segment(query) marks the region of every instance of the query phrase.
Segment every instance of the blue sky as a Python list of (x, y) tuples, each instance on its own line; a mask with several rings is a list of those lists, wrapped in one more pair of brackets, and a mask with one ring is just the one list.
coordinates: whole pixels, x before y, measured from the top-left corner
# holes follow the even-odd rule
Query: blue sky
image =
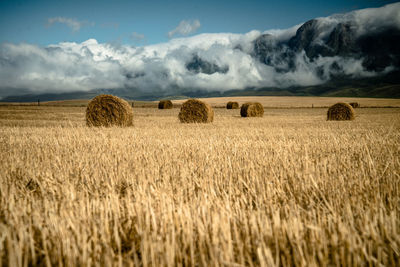
[(159, 0), (139, 1), (108, 1), (104, 0), (88, 1), (78, 1), (74, 0), (66, 1), (53, 0), (49, 1), (27, 0), (0, 0), (0, 42), (19, 43), (23, 42), (40, 45), (47, 45), (66, 41), (73, 42), (82, 42), (90, 38), (94, 38), (100, 43), (114, 43), (129, 44), (137, 46), (166, 42), (171, 38), (183, 36), (188, 36), (200, 33), (244, 33), (254, 30), (285, 29), (313, 18), (369, 7), (377, 7), (398, 1), (370, 0), (359, 0), (323, 1), (319, 0), (297, 1), (292, 0), (264, 1), (249, 0), (245, 1), (230, 0), (214, 1), (205, 0), (201, 1), (163, 1)]

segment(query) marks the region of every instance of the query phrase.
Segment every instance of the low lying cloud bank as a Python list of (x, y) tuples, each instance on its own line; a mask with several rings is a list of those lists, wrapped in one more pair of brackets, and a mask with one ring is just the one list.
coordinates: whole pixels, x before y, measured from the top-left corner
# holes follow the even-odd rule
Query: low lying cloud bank
[(166, 43), (141, 47), (124, 46), (116, 46), (109, 44), (99, 44), (94, 38), (81, 43), (65, 42), (44, 47), (28, 44), (0, 44), (0, 96), (13, 95), (25, 93), (51, 93), (81, 91), (88, 91), (94, 89), (128, 89), (169, 94), (193, 90), (220, 91), (249, 88), (303, 86), (321, 84), (337, 76), (358, 77), (368, 77), (389, 72), (400, 67), (400, 52), (398, 46), (400, 39), (400, 2), (379, 8), (368, 9), (316, 19), (286, 30), (254, 31), (244, 34), (202, 34), (187, 38), (175, 38)]

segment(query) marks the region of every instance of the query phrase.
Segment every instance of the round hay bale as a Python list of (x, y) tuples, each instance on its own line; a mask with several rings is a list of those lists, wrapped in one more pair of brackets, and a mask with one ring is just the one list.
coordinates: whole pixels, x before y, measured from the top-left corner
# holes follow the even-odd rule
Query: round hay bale
[(264, 109), (262, 105), (260, 103), (256, 102), (250, 102), (243, 104), (241, 107), (240, 113), (242, 117), (262, 117), (264, 113)]
[(354, 108), (359, 108), (360, 106), (361, 105), (357, 102), (352, 102), (348, 104), (350, 104), (350, 106), (352, 106)]
[(229, 101), (227, 104), (226, 108), (229, 109), (237, 109), (239, 108), (239, 104), (240, 103), (236, 102)]
[(172, 109), (173, 107), (173, 105), (171, 101), (169, 100), (161, 100), (160, 102), (159, 100), (158, 109)]
[(354, 120), (355, 116), (355, 114), (353, 108), (349, 104), (345, 103), (337, 103), (329, 107), (327, 114), (327, 120), (340, 120), (338, 121), (347, 120)]
[(97, 96), (90, 101), (87, 107), (86, 112), (86, 122), (87, 126), (102, 126), (106, 127), (115, 126), (133, 126), (133, 111), (130, 105), (124, 100), (115, 96), (102, 94)]
[(183, 104), (180, 110), (180, 112), (178, 116), (179, 120), (183, 123), (208, 123), (213, 121), (214, 117), (214, 112), (210, 105), (199, 100), (195, 99), (190, 99), (183, 103)]

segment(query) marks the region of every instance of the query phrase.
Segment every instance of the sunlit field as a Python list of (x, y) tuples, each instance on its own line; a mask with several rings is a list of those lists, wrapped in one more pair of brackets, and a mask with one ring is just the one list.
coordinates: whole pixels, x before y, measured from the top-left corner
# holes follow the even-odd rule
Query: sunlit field
[[(399, 266), (400, 256), (400, 100), (349, 99), (360, 102), (354, 121), (326, 121), (326, 107), (339, 99), (320, 98), (257, 98), (266, 108), (263, 118), (241, 118), (239, 111), (216, 108), (214, 122), (209, 124), (181, 124), (178, 119), (179, 108), (161, 110), (151, 107), (134, 109), (134, 126), (126, 128), (89, 128), (85, 126), (85, 101), (72, 105), (44, 103), (40, 106), (0, 105), (0, 263), (5, 266), (52, 265), (159, 266)], [(223, 107), (227, 99), (204, 99), (216, 107)], [(244, 103), (248, 98), (228, 98)]]

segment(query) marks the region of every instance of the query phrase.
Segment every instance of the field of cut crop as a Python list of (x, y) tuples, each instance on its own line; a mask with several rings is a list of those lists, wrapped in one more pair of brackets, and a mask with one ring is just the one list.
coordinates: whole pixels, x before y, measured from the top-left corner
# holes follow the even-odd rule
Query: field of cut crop
[[(177, 117), (179, 109), (134, 108), (134, 127), (90, 128), (85, 126), (85, 106), (44, 105), (40, 106), (0, 105), (0, 265), (9, 266), (41, 265), (46, 266), (93, 266), (331, 266), (398, 266), (400, 259), (400, 115), (399, 100), (362, 102), (354, 121), (326, 121), (326, 106), (335, 103), (336, 99), (291, 99), (277, 98), (275, 108), (271, 98), (260, 98), (266, 108), (263, 118), (241, 118), (238, 110), (215, 109), (214, 122), (209, 124), (181, 124)], [(226, 99), (209, 99), (213, 106), (222, 106)], [(392, 106), (396, 108), (367, 108), (374, 106)]]

